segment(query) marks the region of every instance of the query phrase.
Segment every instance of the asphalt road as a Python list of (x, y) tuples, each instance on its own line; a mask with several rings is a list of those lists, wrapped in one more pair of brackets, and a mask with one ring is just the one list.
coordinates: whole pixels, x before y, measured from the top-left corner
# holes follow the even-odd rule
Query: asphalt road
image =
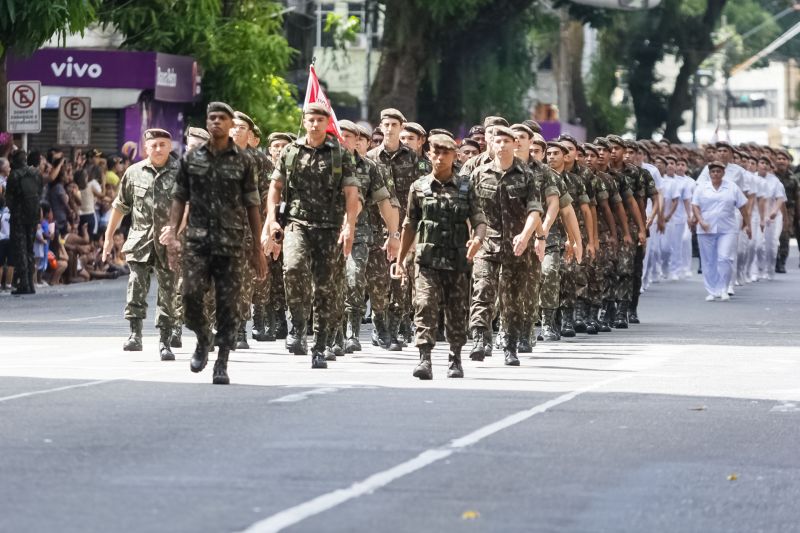
[(656, 284), (642, 298), (640, 313), (644, 323), (628, 330), (537, 346), (518, 368), (505, 368), (500, 357), (465, 364), (466, 379), (446, 380), (446, 351), (437, 347), (433, 382), (413, 380), (414, 352), (390, 353), (371, 348), (331, 364), (329, 370), (311, 370), (308, 358), (286, 355), (280, 343), (255, 343), (231, 357), (231, 387), (210, 386), (210, 368), (196, 376), (187, 369), (194, 342), (188, 333), (174, 363), (158, 362), (156, 332), (150, 321), (145, 332), (145, 352), (127, 353), (120, 349), (128, 328), (122, 317), (124, 279), (45, 290), (33, 297), (16, 298), (0, 293), (0, 532), (125, 532), (344, 531), (662, 532), (800, 532), (800, 460), (796, 451), (800, 436), (800, 273), (795, 248), (788, 275), (740, 288), (731, 303), (705, 303), (700, 279)]

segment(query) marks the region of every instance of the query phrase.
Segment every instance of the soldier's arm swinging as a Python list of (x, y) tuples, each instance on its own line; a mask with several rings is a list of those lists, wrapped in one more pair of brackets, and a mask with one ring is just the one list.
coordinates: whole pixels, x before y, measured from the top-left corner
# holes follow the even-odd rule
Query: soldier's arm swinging
[(266, 278), (266, 259), (261, 244), (260, 237), (262, 232), (261, 217), (261, 206), (247, 206), (247, 212), (248, 220), (253, 240), (252, 260), (257, 279), (262, 280)]
[(571, 204), (570, 204), (560, 210), (561, 217), (566, 227), (570, 242), (573, 243), (575, 256), (577, 262), (581, 264), (583, 255), (583, 244), (576, 215), (574, 209)]
[(280, 232), (281, 228), (277, 221), (277, 211), (281, 201), (283, 185), (279, 180), (271, 180), (267, 198), (267, 217), (263, 227), (261, 238), (262, 247), (265, 251), (269, 249), (268, 245), (276, 232)]
[(559, 197), (556, 195), (551, 195), (546, 197), (546, 202), (547, 208), (543, 223), (542, 224), (542, 236), (547, 237), (551, 228), (555, 221), (559, 210)]
[(112, 208), (111, 216), (108, 223), (105, 234), (102, 255), (102, 261), (105, 262), (110, 254), (113, 244), (113, 236), (122, 220), (124, 215), (118, 208)]
[(356, 220), (361, 210), (361, 201), (358, 187), (354, 186), (343, 186), (345, 198), (346, 220), (340, 235), (339, 241), (343, 246), (343, 250), (345, 257), (349, 256), (351, 252), (353, 243)]
[(390, 262), (399, 254), (399, 243), (396, 239), (392, 239), (392, 234), (395, 234), (399, 229), (399, 209), (391, 204), (391, 200), (387, 198), (377, 204), (382, 218), (386, 224), (389, 234), (386, 242), (384, 248), (387, 254), (387, 258)]
[(616, 225), (613, 212), (612, 212), (609, 201), (607, 199), (603, 200), (600, 200), (599, 203), (604, 217), (608, 226), (612, 239), (611, 243), (616, 243), (618, 237), (617, 234)]
[(646, 243), (645, 228), (638, 202), (632, 195), (628, 199), (628, 205), (631, 212), (636, 223), (639, 228), (639, 244), (643, 247)]
[(474, 229), (473, 234), (473, 238), (468, 242), (467, 259), (471, 261), (479, 251), (485, 238), (487, 226), (485, 223), (480, 223)]
[(518, 256), (522, 255), (527, 248), (531, 237), (533, 236), (535, 229), (541, 226), (541, 214), (537, 211), (532, 211), (527, 214), (525, 225), (521, 232), (513, 238), (514, 255)]
[(594, 258), (595, 254), (595, 249), (594, 242), (592, 236), (591, 224), (592, 222), (591, 210), (588, 204), (581, 204), (580, 209), (584, 218), (585, 223), (587, 230), (587, 236), (590, 242), (585, 243), (585, 247), (587, 254), (590, 258)]
[(619, 202), (615, 204), (615, 210), (618, 221), (622, 228), (623, 234), (623, 241), (627, 244), (632, 244), (632, 240), (630, 234), (630, 229), (627, 220), (627, 215), (623, 206), (623, 202)]

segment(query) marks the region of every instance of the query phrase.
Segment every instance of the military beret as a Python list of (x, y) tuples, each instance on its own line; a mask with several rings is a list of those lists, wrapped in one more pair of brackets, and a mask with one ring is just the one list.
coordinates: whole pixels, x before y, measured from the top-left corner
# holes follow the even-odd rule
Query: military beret
[(475, 125), (470, 128), (470, 129), (467, 136), (471, 136), (477, 134), (485, 134), (485, 129), (483, 126), (479, 125)]
[(318, 102), (311, 102), (305, 106), (303, 111), (304, 115), (307, 114), (315, 114), (330, 117), (330, 112), (326, 106)]
[(759, 163), (760, 162), (762, 161), (764, 162), (770, 167), (774, 166), (770, 158), (766, 156), (762, 156), (758, 158)]
[(453, 133), (448, 130), (441, 128), (433, 128), (428, 132), (428, 136), (429, 135), (443, 134), (455, 139), (455, 137)]
[(582, 144), (578, 144), (576, 147), (577, 150), (581, 155), (586, 156), (586, 151)]
[(639, 146), (637, 142), (634, 140), (628, 140), (630, 139), (626, 140), (624, 145), (626, 149), (630, 149), (635, 151), (639, 151)]
[(668, 139), (664, 138), (663, 137), (660, 141), (659, 139), (659, 143), (669, 145), (667, 146), (671, 145), (671, 143)]
[(268, 144), (272, 144), (274, 142), (278, 140), (286, 141), (291, 143), (293, 141), (292, 134), (287, 133), (283, 132), (272, 132), (268, 137)]
[(442, 149), (451, 150), (457, 150), (457, 146), (454, 140), (450, 137), (446, 135), (442, 134), (437, 134), (429, 137), (428, 141), (431, 147), (437, 147)]
[(489, 116), (484, 119), (483, 128), (488, 128), (494, 126), (501, 126), (508, 127), (509, 125), (508, 121), (504, 118), (499, 116)]
[(666, 162), (671, 161), (677, 163), (678, 159), (676, 156), (669, 154), (663, 157), (663, 158)]
[(205, 129), (196, 127), (188, 127), (186, 131), (186, 137), (191, 137), (198, 138), (204, 140), (210, 140), (210, 135)]
[(676, 159), (676, 163), (681, 163), (681, 162), (687, 165), (687, 167), (689, 163), (687, 159), (683, 157), (680, 157)]
[(582, 146), (585, 152), (591, 151), (599, 155), (598, 147), (593, 144), (589, 143), (584, 143)]
[(601, 147), (605, 149), (609, 149), (610, 148), (610, 144), (607, 139), (608, 138), (602, 137), (596, 137), (593, 142), (594, 146)]
[(386, 118), (392, 118), (397, 120), (402, 123), (406, 122), (405, 116), (398, 110), (394, 108), (386, 108), (381, 111), (380, 116), (381, 121)]
[(474, 148), (480, 151), (480, 144), (476, 141), (472, 139), (468, 138), (464, 138), (461, 143), (461, 147), (465, 146), (469, 146)]
[(624, 139), (621, 137), (617, 135), (609, 135), (604, 139), (610, 144), (615, 144), (624, 147), (626, 147), (626, 143)]
[(652, 157), (652, 153), (648, 145), (649, 144), (644, 141), (640, 141), (639, 140), (638, 145), (639, 150), (645, 153), (650, 157)]
[(338, 121), (339, 127), (341, 130), (347, 131), (357, 136), (360, 135), (360, 132), (357, 125), (353, 122), (349, 120), (344, 119)]
[(263, 135), (261, 130), (256, 124), (253, 129), (253, 132), (256, 138), (261, 139)]
[(526, 125), (521, 123), (511, 125), (510, 128), (511, 130), (517, 132), (522, 132), (527, 133), (528, 137), (532, 139), (534, 135), (534, 131)]
[(726, 148), (729, 150), (733, 152), (734, 148), (733, 147), (729, 142), (725, 141), (720, 141), (715, 144), (715, 148), (719, 149), (722, 148)]
[(777, 157), (778, 156), (783, 156), (790, 161), (794, 160), (793, 159), (792, 155), (785, 149), (781, 148), (774, 151)]
[(171, 139), (171, 134), (167, 131), (163, 129), (157, 128), (152, 128), (144, 131), (144, 140), (146, 141), (158, 138), (162, 138)]
[(667, 161), (665, 157), (660, 155), (659, 155), (654, 158), (654, 159), (656, 162), (660, 162), (659, 161), (666, 165)]
[(500, 135), (503, 135), (515, 140), (516, 138), (512, 129), (506, 126), (499, 125), (497, 126), (493, 126), (493, 135), (496, 137)]
[(249, 116), (244, 113), (239, 111), (235, 111), (234, 118), (245, 122), (248, 126), (251, 131), (255, 128), (255, 124), (253, 120)]
[(531, 129), (534, 133), (541, 133), (542, 129), (538, 122), (535, 121), (530, 119), (526, 119), (521, 123)]
[(227, 114), (232, 118), (234, 118), (234, 111), (231, 106), (223, 102), (216, 101), (214, 102), (210, 102), (207, 107), (207, 114), (214, 112), (221, 112)]
[(561, 150), (565, 155), (569, 153), (569, 149), (562, 143), (557, 141), (551, 141), (547, 142), (547, 148), (557, 148)]
[(771, 149), (773, 148), (767, 145), (763, 145), (765, 146), (762, 146), (762, 150), (766, 151), (774, 155), (776, 154), (775, 150)]
[(415, 122), (406, 122), (403, 127), (404, 130), (414, 133), (420, 136), (426, 136), (427, 134), (426, 130), (419, 124)]
[(357, 126), (359, 130), (359, 135), (364, 138), (368, 140), (372, 139), (371, 138), (371, 132), (365, 127), (359, 124), (357, 124)]
[(531, 144), (535, 144), (541, 147), (543, 151), (546, 151), (547, 147), (547, 142), (540, 136), (538, 137), (534, 137), (531, 142)]
[(726, 167), (724, 164), (718, 161), (713, 161), (708, 164), (709, 170), (712, 168), (719, 168), (724, 170)]
[(576, 148), (580, 146), (580, 143), (572, 136), (568, 134), (564, 133), (561, 133), (556, 140), (558, 142), (565, 142), (563, 141), (569, 142), (575, 146)]

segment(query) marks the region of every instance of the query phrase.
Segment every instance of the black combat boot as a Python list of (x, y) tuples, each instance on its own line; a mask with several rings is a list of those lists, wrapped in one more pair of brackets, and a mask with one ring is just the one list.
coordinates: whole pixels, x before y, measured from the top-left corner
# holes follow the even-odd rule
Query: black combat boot
[(621, 300), (617, 305), (616, 315), (614, 320), (613, 327), (617, 329), (628, 329), (627, 311), (629, 303), (628, 301)]
[(178, 325), (173, 328), (170, 343), (171, 348), (182, 348), (182, 325)]
[(560, 340), (555, 328), (555, 317), (557, 310), (555, 309), (542, 309), (542, 312), (540, 340), (547, 342), (552, 342)]
[(253, 321), (251, 333), (253, 340), (260, 342), (266, 341), (265, 307), (264, 305), (257, 304), (253, 306)]
[(481, 329), (475, 328), (472, 335), (474, 343), (470, 353), (470, 359), (474, 361), (483, 361), (485, 357), (486, 343), (486, 334)]
[(243, 320), (237, 332), (237, 337), (235, 347), (236, 350), (241, 349), (250, 349), (247, 339), (246, 324)]
[(230, 382), (227, 372), (227, 366), (230, 349), (224, 347), (220, 347), (214, 367), (213, 372), (212, 383), (216, 385), (228, 385)]
[(611, 325), (613, 321), (615, 305), (613, 300), (606, 300), (599, 312), (598, 327), (598, 331), (603, 332), (612, 332)]
[(586, 312), (586, 305), (585, 301), (579, 299), (576, 304), (574, 318), (574, 329), (576, 333), (587, 333)]
[(638, 305), (639, 301), (640, 293), (636, 292), (633, 297), (628, 307), (628, 324), (640, 324), (640, 321), (638, 317)]
[(331, 344), (333, 352), (337, 357), (341, 357), (345, 355), (344, 344), (345, 346), (344, 335), (344, 326), (342, 323), (335, 331), (333, 335), (333, 339)]
[(298, 320), (296, 323), (293, 318), (292, 329), (292, 335), (286, 337), (286, 345), (289, 352), (295, 355), (307, 355), (308, 350), (305, 332), (306, 330), (306, 326), (305, 321)]
[(265, 306), (265, 323), (264, 336), (263, 340), (267, 342), (271, 342), (276, 340), (276, 314), (274, 308), (270, 305)]
[(203, 343), (199, 338), (197, 345), (190, 362), (190, 370), (195, 373), (201, 372), (207, 366), (209, 349), (214, 343)]
[(401, 324), (400, 331), (401, 333), (398, 337), (401, 341), (403, 347), (406, 347), (414, 342), (414, 327), (413, 322), (410, 316), (403, 316), (401, 320)]
[(599, 330), (599, 326), (597, 320), (597, 316), (600, 309), (596, 306), (591, 305), (588, 309), (588, 313), (586, 317), (586, 333), (592, 335), (598, 334)]
[(130, 327), (130, 335), (123, 345), (123, 351), (142, 351), (142, 319), (134, 318), (129, 319)]
[(517, 353), (532, 353), (532, 347), (530, 341), (530, 333), (524, 333), (520, 335), (520, 339), (517, 345)]
[(577, 336), (576, 335), (573, 316), (574, 316), (574, 308), (561, 308), (561, 336), (569, 338)]
[(415, 368), (412, 375), (422, 380), (430, 380), (433, 378), (431, 356), (431, 347), (426, 345), (419, 347), (420, 357), (420, 362)]
[(439, 315), (437, 331), (436, 340), (438, 342), (445, 342), (446, 340), (444, 329), (444, 312), (440, 311)]
[(464, 374), (461, 359), (461, 347), (450, 346), (449, 365), (447, 376), (449, 378), (463, 378)]
[(347, 341), (346, 339), (344, 349), (346, 353), (352, 353), (362, 350), (359, 337), (360, 333), (361, 318), (361, 314), (357, 312), (351, 312), (347, 322), (348, 326)]
[(286, 339), (288, 334), (288, 330), (286, 312), (285, 308), (281, 307), (280, 309), (275, 312), (275, 320), (276, 326), (275, 333), (276, 339)]
[[(324, 352), (323, 353), (326, 361), (336, 361), (338, 354), (336, 353), (337, 347), (335, 346), (337, 334), (335, 330), (332, 334), (326, 335), (326, 338), (329, 339), (326, 343)], [(341, 350), (341, 348), (338, 349)]]
[(172, 329), (170, 328), (164, 327), (160, 329), (160, 336), (159, 347), (160, 359), (163, 361), (174, 361), (175, 357), (173, 353), (170, 348), (170, 343), (172, 336)]
[(312, 348), (311, 353), (312, 357), (311, 366), (312, 369), (326, 369), (328, 365), (327, 364), (325, 353), (326, 341), (324, 332), (320, 332), (320, 334), (316, 337), (314, 346)]
[(519, 366), (520, 362), (517, 356), (517, 349), (518, 341), (516, 337), (506, 333), (506, 343), (504, 347), (504, 364), (507, 366)]
[(786, 258), (784, 257), (778, 256), (776, 260), (776, 263), (775, 272), (781, 274), (786, 274), (786, 267), (785, 269)]
[(386, 318), (386, 312), (373, 312), (373, 316), (372, 320), (373, 326), (373, 330), (371, 336), (371, 341), (373, 345), (384, 349), (388, 349), (390, 342), (390, 336)]
[(387, 312), (388, 316), (388, 327), (390, 338), (389, 344), (387, 349), (390, 351), (402, 351), (403, 346), (402, 342), (399, 338), (399, 332), (400, 322), (399, 317), (397, 317), (395, 313), (390, 311), (391, 312)]

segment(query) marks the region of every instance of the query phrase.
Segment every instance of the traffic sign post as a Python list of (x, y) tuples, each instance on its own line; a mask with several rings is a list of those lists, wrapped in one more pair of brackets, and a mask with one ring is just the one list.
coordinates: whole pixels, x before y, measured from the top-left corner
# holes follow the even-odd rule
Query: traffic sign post
[(40, 81), (10, 81), (7, 85), (7, 119), (6, 130), (10, 133), (20, 133), (24, 135), (28, 133), (39, 133), (41, 129), (41, 106), (40, 102), (41, 86)]
[(91, 99), (87, 97), (61, 97), (59, 103), (59, 114), (57, 144), (69, 146), (86, 146), (90, 144), (91, 117)]

